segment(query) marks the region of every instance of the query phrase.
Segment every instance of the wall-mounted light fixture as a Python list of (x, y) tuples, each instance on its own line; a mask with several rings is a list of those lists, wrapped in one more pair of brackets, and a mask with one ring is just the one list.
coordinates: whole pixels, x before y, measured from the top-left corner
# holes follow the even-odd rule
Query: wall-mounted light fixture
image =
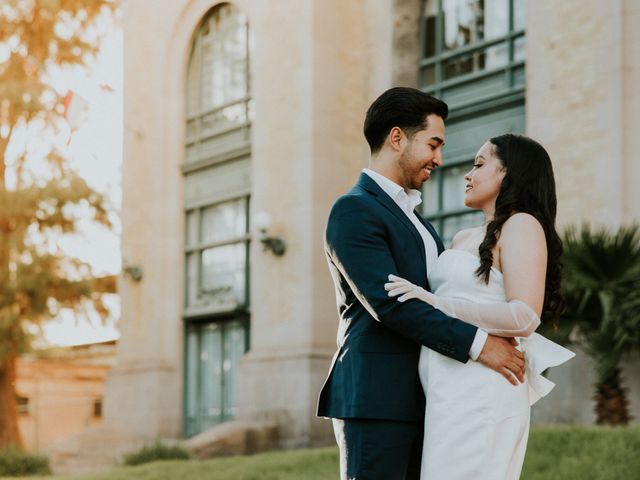
[(143, 276), (143, 268), (138, 265), (133, 265), (123, 264), (122, 270), (124, 278), (128, 278), (134, 282), (140, 282)]
[(264, 247), (264, 251), (270, 250), (275, 256), (282, 256), (286, 250), (286, 242), (282, 237), (272, 236), (268, 235), (268, 231), (271, 227), (271, 216), (266, 212), (258, 212), (253, 217), (253, 227), (261, 233), (259, 239)]

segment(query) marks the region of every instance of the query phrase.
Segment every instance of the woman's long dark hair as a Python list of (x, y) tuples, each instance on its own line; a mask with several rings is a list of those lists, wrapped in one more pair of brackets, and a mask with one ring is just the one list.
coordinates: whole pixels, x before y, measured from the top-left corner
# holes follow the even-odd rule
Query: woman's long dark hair
[(492, 251), (498, 240), (502, 226), (513, 213), (527, 213), (535, 217), (544, 228), (547, 250), (547, 262), (544, 303), (541, 318), (543, 322), (552, 322), (555, 326), (565, 304), (561, 289), (561, 276), (562, 266), (560, 262), (562, 251), (562, 242), (555, 228), (555, 223), (557, 204), (554, 175), (549, 155), (539, 143), (525, 136), (513, 134), (504, 134), (490, 139), (495, 154), (501, 162), (506, 171), (496, 201), (494, 219), (488, 223), (485, 236), (479, 247), (480, 265), (475, 274), (488, 283), (493, 260)]

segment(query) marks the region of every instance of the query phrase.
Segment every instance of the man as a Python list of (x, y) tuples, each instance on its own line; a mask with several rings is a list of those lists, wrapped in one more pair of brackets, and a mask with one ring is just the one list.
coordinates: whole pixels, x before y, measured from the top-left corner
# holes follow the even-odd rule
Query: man
[(319, 399), (318, 415), (332, 418), (339, 448), (342, 479), (362, 479), (399, 480), (419, 478), (423, 434), (424, 396), (418, 377), (418, 363), (421, 344), (461, 362), (478, 361), (499, 372), (514, 384), (524, 381), (524, 356), (514, 347), (515, 341), (488, 335), (478, 328), (446, 315), (423, 302), (412, 300), (402, 303), (390, 298), (383, 287), (391, 273), (429, 290), (427, 271), (444, 247), (433, 227), (413, 210), (420, 202), (420, 187), (442, 163), (442, 148), (445, 142), (444, 121), (449, 111), (446, 104), (418, 90), (407, 88), (393, 88), (383, 93), (370, 107), (365, 118), (364, 133), (371, 150), (370, 168), (364, 169), (352, 190), (337, 200), (331, 210), (326, 231), (325, 248), (330, 270), (335, 284), (340, 320), (338, 332), (338, 349)]

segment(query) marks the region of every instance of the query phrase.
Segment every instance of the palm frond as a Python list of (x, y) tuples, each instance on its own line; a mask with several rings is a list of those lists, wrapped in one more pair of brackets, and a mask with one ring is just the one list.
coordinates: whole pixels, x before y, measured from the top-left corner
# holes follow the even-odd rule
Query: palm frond
[(640, 350), (640, 226), (635, 224), (621, 227), (616, 231), (603, 228), (593, 228), (584, 223), (580, 228), (572, 227), (565, 231), (563, 261), (565, 274), (564, 289), (568, 306), (565, 317), (575, 324), (578, 333), (574, 338), (596, 362), (596, 370), (600, 379), (605, 379), (615, 371), (623, 356), (635, 350)]

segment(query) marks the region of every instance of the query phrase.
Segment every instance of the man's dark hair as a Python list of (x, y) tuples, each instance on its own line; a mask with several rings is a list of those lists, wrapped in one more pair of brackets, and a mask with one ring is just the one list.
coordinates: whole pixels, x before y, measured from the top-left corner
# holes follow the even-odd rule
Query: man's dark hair
[(447, 104), (428, 94), (414, 88), (402, 87), (394, 87), (384, 92), (372, 103), (367, 112), (364, 124), (364, 134), (373, 155), (381, 149), (388, 134), (393, 127), (399, 127), (410, 137), (419, 131), (428, 127), (426, 117), (431, 114), (439, 115), (444, 121), (449, 113)]

